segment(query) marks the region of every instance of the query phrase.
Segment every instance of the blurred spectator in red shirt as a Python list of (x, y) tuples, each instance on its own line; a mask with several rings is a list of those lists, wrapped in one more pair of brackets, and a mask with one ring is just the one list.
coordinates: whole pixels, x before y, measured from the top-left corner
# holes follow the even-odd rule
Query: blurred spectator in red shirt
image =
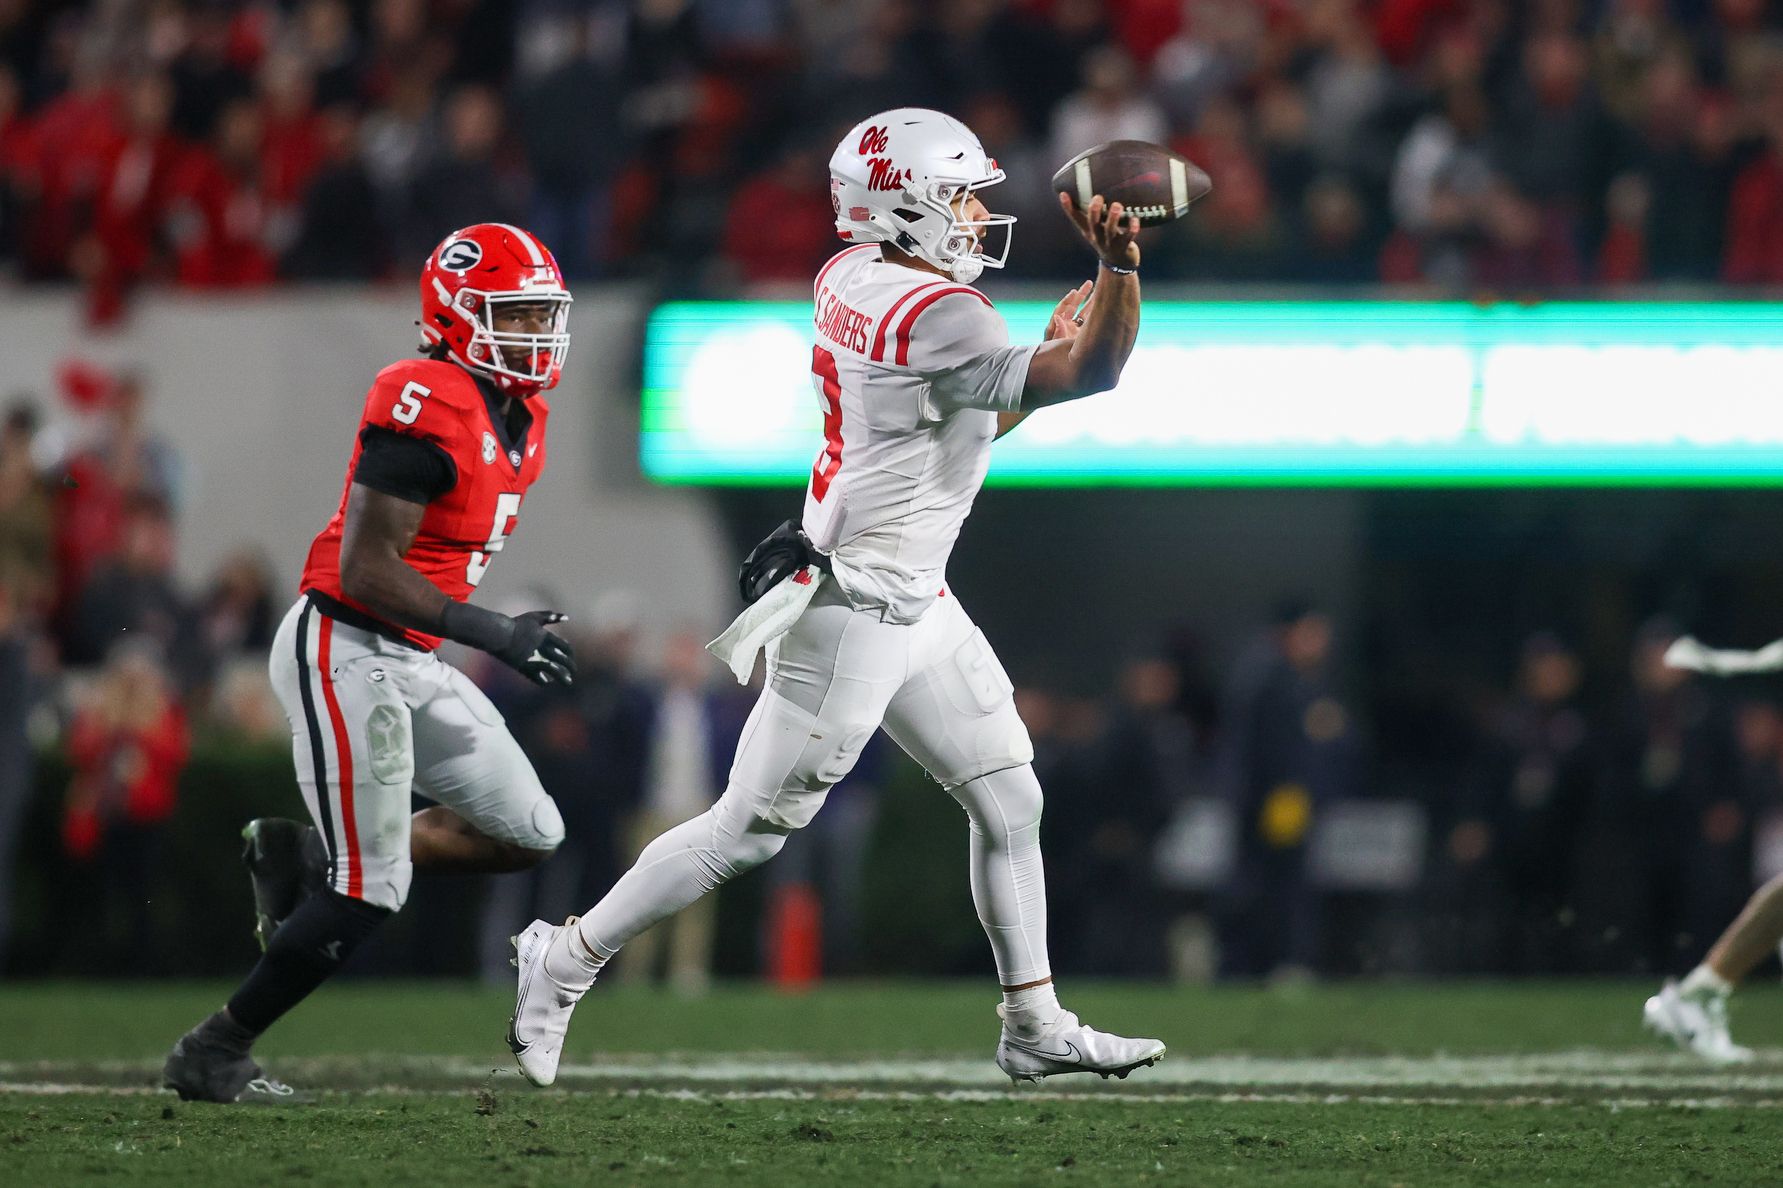
[(1783, 86), (1772, 103), (1767, 151), (1749, 164), (1737, 176), (1729, 206), (1728, 234), (1721, 275), (1729, 283), (1783, 285)]
[(262, 159), (263, 123), (255, 104), (245, 99), (230, 103), (218, 119), (211, 145), (191, 151), (173, 188), (170, 221), (177, 276), (181, 284), (202, 289), (265, 285), (275, 278), (279, 231), (274, 206), (265, 184)]
[(303, 61), (293, 55), (283, 54), (269, 58), (258, 77), (263, 128), (262, 140), (263, 184), (267, 197), (279, 211), (290, 211), (298, 205), (313, 175), (323, 163), (325, 152), (321, 115), (314, 108), (314, 81)]
[(189, 753), (185, 718), (151, 649), (134, 646), (120, 650), (107, 663), (84, 705), (78, 710), (67, 736), (67, 754), (73, 770), (61, 831), (65, 850), (77, 864), (97, 867), (97, 879), (81, 880), (97, 893), (96, 919), (98, 950), (126, 956), (123, 968), (135, 975), (154, 971), (158, 949), (150, 903), (158, 879), (164, 827), (176, 809), (179, 777)]
[(117, 138), (117, 98), (112, 81), (100, 63), (82, 61), (68, 90), (33, 113), (15, 178), (20, 209), (24, 275), (29, 279), (59, 279), (67, 276), (71, 250), (89, 225)]
[(1597, 253), (1596, 275), (1599, 282), (1608, 285), (1629, 285), (1646, 280), (1645, 230), (1650, 206), (1650, 195), (1645, 179), (1638, 174), (1626, 173), (1614, 179), (1609, 186), (1606, 203), (1607, 225)]
[(173, 185), (185, 163), (186, 147), (168, 130), (173, 93), (166, 76), (146, 73), (131, 82), (124, 93), (122, 127), (105, 166), (90, 236), (82, 240), (73, 257), (74, 270), (89, 282), (90, 317), (101, 324), (117, 317), (131, 288), (149, 273), (158, 251)]
[(825, 162), (812, 148), (801, 146), (785, 151), (771, 167), (743, 183), (734, 196), (726, 217), (722, 248), (723, 259), (742, 283), (753, 284), (777, 281), (806, 284), (827, 257), (841, 246), (834, 231), (835, 215), (823, 188), (815, 183), (824, 176)]
[(23, 171), (28, 163), (31, 143), (28, 121), (24, 115), (22, 90), (15, 72), (0, 63), (0, 265), (17, 258), (23, 250), (19, 188)]
[(164, 510), (176, 505), (179, 461), (171, 446), (147, 426), (144, 415), (145, 387), (141, 376), (130, 373), (115, 377), (89, 365), (69, 364), (61, 378), (70, 401), (90, 411), (93, 421), (90, 440), (65, 463), (64, 482), (57, 494), (56, 539), (58, 608), (65, 626), (93, 571), (117, 551), (125, 535), (126, 514), (133, 501), (153, 503)]

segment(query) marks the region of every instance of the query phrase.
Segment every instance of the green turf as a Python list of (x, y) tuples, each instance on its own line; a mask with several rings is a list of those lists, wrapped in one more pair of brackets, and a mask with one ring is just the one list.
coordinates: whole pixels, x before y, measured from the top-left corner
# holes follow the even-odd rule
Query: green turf
[[(126, 1092), (0, 1092), (0, 1183), (141, 1183), (726, 1184), (978, 1185), (983, 1184), (1783, 1184), (1783, 1063), (1770, 1051), (1758, 1077), (1707, 1072), (1651, 1046), (1636, 1025), (1646, 984), (1352, 985), (1282, 990), (1077, 986), (1068, 1001), (1090, 1020), (1166, 1038), (1171, 1057), (1125, 1083), (1055, 1079), (1041, 1093), (829, 1083), (782, 1089), (639, 1075), (541, 1093), (513, 1076), (500, 1040), (509, 996), (468, 986), (362, 984), (331, 987), (269, 1036), (260, 1053), (268, 1066), (325, 1091), (318, 1106), (274, 1110), (200, 1106), (145, 1092), (171, 1038), (221, 999), (224, 986), (35, 984), (0, 986), (0, 1081), (119, 1087)], [(996, 1024), (982, 986), (911, 984), (838, 987), (800, 996), (728, 987), (699, 1002), (601, 987), (580, 1011), (567, 1059), (584, 1063), (631, 1053), (643, 1068), (673, 1051), (684, 1065), (720, 1054), (762, 1052), (864, 1061), (916, 1053), (972, 1071), (988, 1065)], [(1326, 1058), (1334, 1068), (1370, 1057), (1575, 1052), (1640, 1063), (1646, 1079), (1622, 1088), (1620, 1064), (1586, 1087), (1498, 1090), (1463, 1083), (1329, 1093), (1319, 1088), (1232, 1101), (1232, 1082), (1198, 1084), (1196, 1071), (1224, 1055)], [(1783, 993), (1762, 987), (1735, 1001), (1740, 1040), (1783, 1049)]]
[(1119, 1105), (890, 1102), (882, 1104), (622, 1100), (549, 1095), (497, 1100), (492, 1114), (480, 1115), (470, 1096), (384, 1097), (343, 1097), (314, 1108), (248, 1112), (139, 1099), (73, 1103), (0, 1097), (0, 1163), (16, 1168), (16, 1184), (131, 1183), (511, 1184), (958, 1185), (1017, 1184), (1590, 1184), (1777, 1183), (1783, 1176), (1776, 1129), (1726, 1111), (1622, 1114), (1580, 1107), (1528, 1111), (1433, 1107), (1218, 1105), (1140, 1113)]

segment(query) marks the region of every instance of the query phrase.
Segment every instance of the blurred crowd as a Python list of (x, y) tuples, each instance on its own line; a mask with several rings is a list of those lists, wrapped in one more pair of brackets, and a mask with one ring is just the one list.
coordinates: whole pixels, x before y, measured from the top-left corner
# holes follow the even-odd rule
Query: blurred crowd
[(263, 673), (277, 596), (266, 558), (251, 549), (230, 556), (200, 590), (186, 590), (176, 578), (176, 531), (182, 463), (174, 447), (146, 426), (144, 378), (72, 362), (64, 366), (53, 419), (32, 397), (16, 396), (6, 403), (0, 428), (0, 954), (5, 948), (17, 847), (34, 782), (32, 756), (40, 748), (61, 751), (72, 774), (60, 818), (60, 838), (69, 861), (88, 870), (77, 882), (96, 928), (152, 969), (154, 945), (144, 894), (160, 858), (160, 833), (173, 816), (193, 721), (221, 735), (257, 739), (283, 735), (285, 728)]
[(1169, 143), (1206, 168), (1217, 184), (1193, 217), (1151, 236), (1147, 273), (1171, 279), (1398, 284), (1443, 293), (1528, 293), (1653, 282), (1783, 285), (1783, 11), (1757, 0), (0, 0), (0, 263), (27, 279), (80, 278), (99, 318), (117, 316), (140, 281), (224, 289), (290, 280), (408, 279), (422, 254), (451, 228), (482, 219), (525, 223), (552, 245), (571, 276), (642, 275), (680, 292), (806, 281), (835, 243), (824, 182), (825, 158), (843, 131), (874, 109), (934, 105), (964, 117), (1010, 174), (993, 204), (1023, 218), (1010, 272), (1043, 277), (1080, 274), (1084, 261), (1047, 190), (1056, 165), (1092, 144), (1122, 136)]
[[(1084, 699), (1032, 688), (1020, 694), (1048, 798), (1046, 832), (1057, 958), (1066, 967), (1108, 974), (1287, 977), (1390, 971), (1492, 975), (1676, 972), (1689, 968), (1762, 879), (1783, 870), (1783, 715), (1773, 687), (1705, 680), (1665, 666), (1662, 657), (1679, 632), (1669, 620), (1651, 619), (1631, 642), (1627, 677), (1598, 682), (1611, 692), (1593, 695), (1579, 651), (1551, 631), (1527, 637), (1504, 686), (1445, 691), (1467, 710), (1469, 736), (1451, 756), (1408, 772), (1404, 756), (1382, 755), (1369, 722), (1368, 682), (1336, 659), (1342, 636), (1325, 610), (1296, 602), (1282, 607), (1220, 681), (1213, 680), (1192, 635), (1128, 664), (1111, 699)], [(1319, 837), (1360, 801), (1412, 809), (1413, 832), (1377, 828)], [(1404, 869), (1399, 881), (1345, 878), (1349, 862)], [(1220, 821), (1210, 855), (1187, 825)]]

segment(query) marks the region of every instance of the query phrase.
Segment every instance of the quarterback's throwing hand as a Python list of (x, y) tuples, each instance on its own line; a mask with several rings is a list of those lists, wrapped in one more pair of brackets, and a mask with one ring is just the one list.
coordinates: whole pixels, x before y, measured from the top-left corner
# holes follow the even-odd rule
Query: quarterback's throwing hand
[(538, 685), (568, 685), (573, 682), (576, 665), (573, 649), (568, 641), (546, 629), (548, 625), (566, 621), (567, 615), (552, 611), (534, 611), (515, 616), (513, 636), (508, 646), (495, 653), (498, 658)]
[(1121, 202), (1107, 203), (1101, 195), (1093, 196), (1086, 210), (1079, 210), (1074, 199), (1068, 194), (1060, 193), (1059, 200), (1061, 207), (1103, 263), (1115, 268), (1136, 269), (1140, 262), (1140, 250), (1135, 240), (1140, 225), (1137, 217), (1127, 215)]

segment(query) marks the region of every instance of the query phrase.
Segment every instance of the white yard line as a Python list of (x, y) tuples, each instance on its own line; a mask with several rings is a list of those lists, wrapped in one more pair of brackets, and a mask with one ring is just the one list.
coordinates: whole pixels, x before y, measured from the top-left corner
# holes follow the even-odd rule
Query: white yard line
[[(1738, 1069), (1717, 1069), (1680, 1054), (1580, 1051), (1534, 1055), (1316, 1058), (1228, 1056), (1200, 1057), (1168, 1056), (1156, 1067), (1136, 1070), (1128, 1084), (1136, 1088), (1166, 1086), (1252, 1091), (1262, 1088), (1329, 1088), (1346, 1091), (1421, 1087), (1465, 1089), (1562, 1088), (1638, 1091), (1702, 1090), (1711, 1095), (1730, 1092), (1783, 1094), (1783, 1052), (1771, 1052), (1759, 1064)], [(956, 1059), (908, 1058), (833, 1061), (765, 1054), (708, 1056), (616, 1057), (559, 1067), (559, 1079), (579, 1085), (661, 1081), (748, 1086), (779, 1083), (840, 1086), (901, 1084), (953, 1088), (988, 1088), (1008, 1083), (988, 1058)]]
[[(1677, 1053), (1581, 1051), (1516, 1055), (1405, 1057), (1171, 1057), (1119, 1084), (1081, 1076), (1013, 1090), (988, 1058), (905, 1057), (858, 1060), (829, 1060), (783, 1054), (614, 1056), (560, 1068), (561, 1089), (651, 1097), (752, 1100), (1120, 1101), (1186, 1105), (1201, 1102), (1536, 1105), (1587, 1102), (1613, 1108), (1783, 1108), (1783, 1051), (1772, 1050), (1753, 1066), (1718, 1070)], [(326, 1086), (350, 1084), (368, 1071), (379, 1078), (408, 1083), (354, 1092), (439, 1093), (491, 1083), (491, 1062), (372, 1055), (273, 1062), (277, 1072)], [(0, 1094), (147, 1093), (156, 1069), (145, 1062), (0, 1062)], [(511, 1069), (503, 1065), (493, 1083), (521, 1088)]]
[[(853, 1103), (934, 1101), (1013, 1104), (1114, 1102), (1122, 1105), (1275, 1104), (1310, 1106), (1348, 1105), (1513, 1108), (1591, 1106), (1612, 1110), (1675, 1109), (1725, 1110), (1730, 1109), (1776, 1110), (1783, 1107), (1783, 1098), (1691, 1097), (1609, 1097), (1590, 1099), (1522, 1095), (1499, 1097), (1400, 1096), (1377, 1094), (1280, 1092), (1115, 1093), (1024, 1088), (1019, 1090), (822, 1090), (785, 1088), (707, 1092), (685, 1089), (633, 1088), (607, 1091), (611, 1097), (684, 1101), (690, 1103), (768, 1101), (815, 1103), (844, 1108)], [(143, 1086), (110, 1087), (75, 1083), (0, 1081), (0, 1095), (53, 1096), (165, 1096), (172, 1100), (172, 1092)], [(435, 1096), (448, 1091), (391, 1085), (351, 1091), (356, 1095), (371, 1094), (402, 1097)]]

